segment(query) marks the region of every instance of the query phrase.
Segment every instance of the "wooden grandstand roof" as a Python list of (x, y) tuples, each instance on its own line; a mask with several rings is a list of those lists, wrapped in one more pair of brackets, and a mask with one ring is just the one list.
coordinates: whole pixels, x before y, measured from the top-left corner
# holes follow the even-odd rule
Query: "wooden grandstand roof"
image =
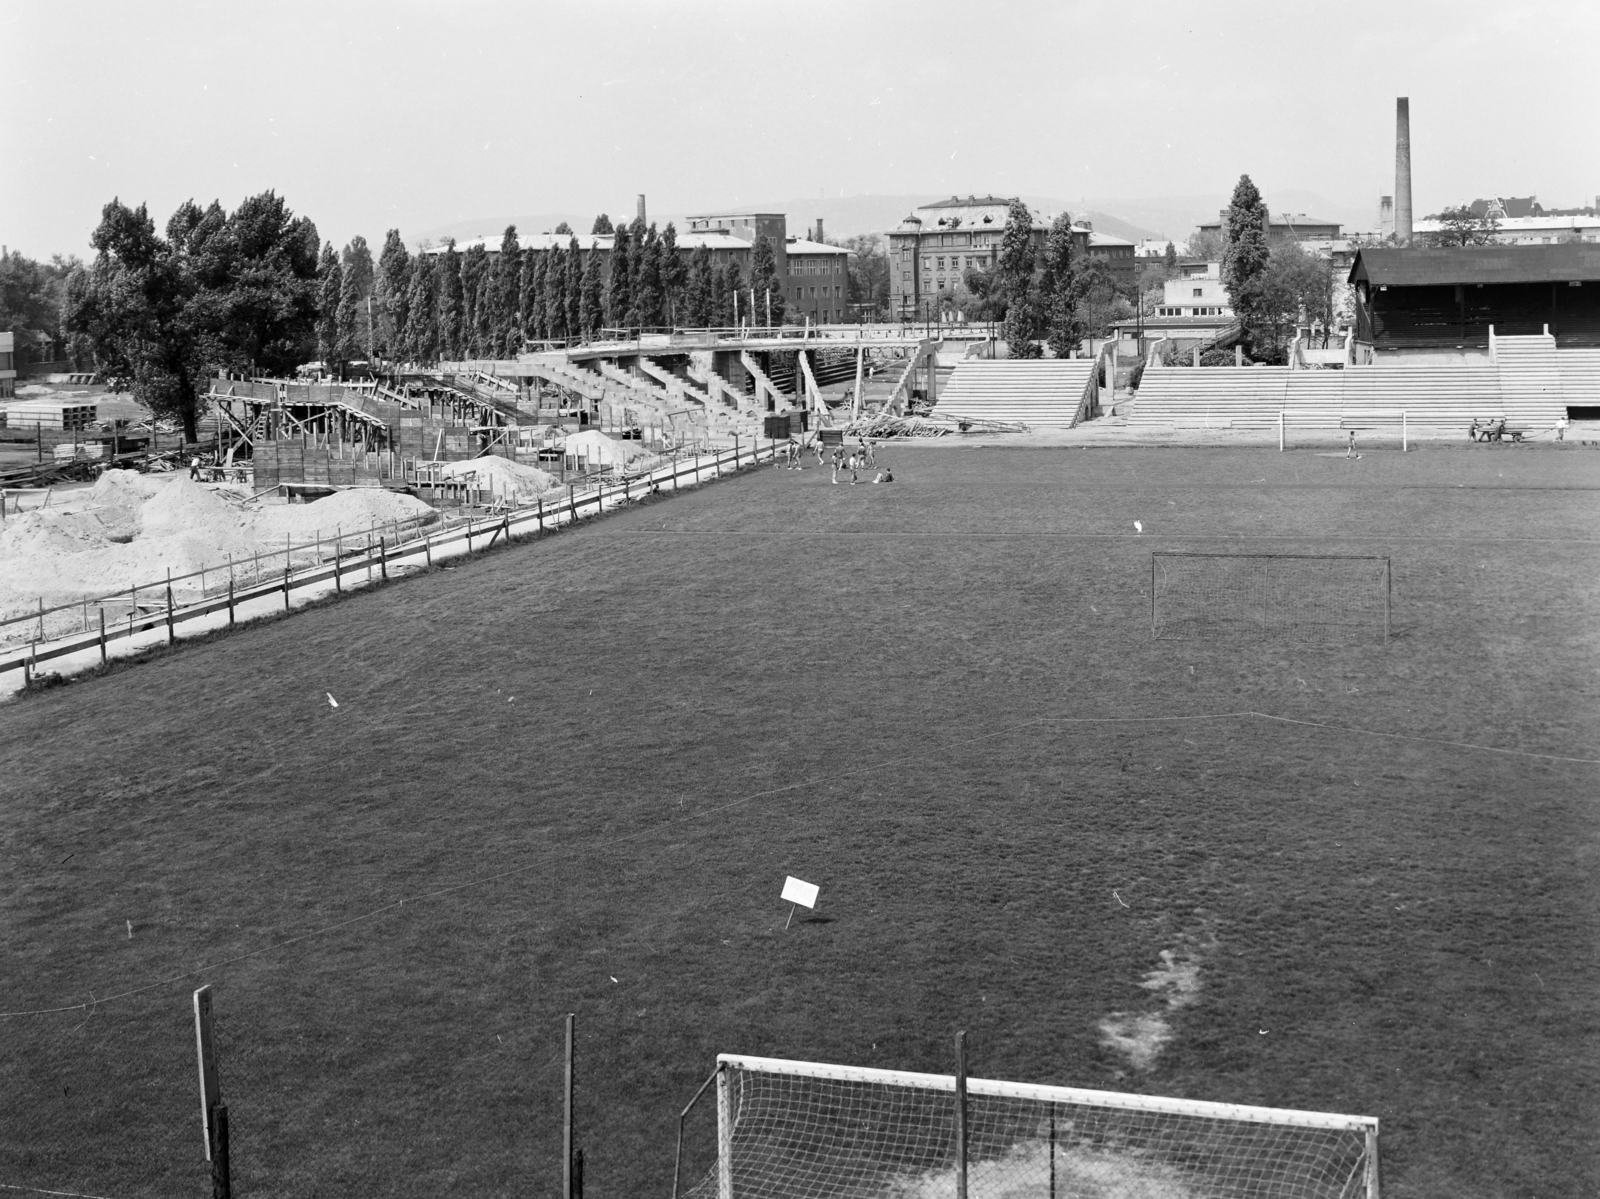
[(1453, 248), (1410, 248), (1364, 247), (1359, 250), (1350, 270), (1349, 282), (1367, 281), (1374, 286), (1434, 286), (1460, 284), (1492, 284), (1600, 281), (1600, 245), (1568, 243), (1547, 245), (1502, 245)]

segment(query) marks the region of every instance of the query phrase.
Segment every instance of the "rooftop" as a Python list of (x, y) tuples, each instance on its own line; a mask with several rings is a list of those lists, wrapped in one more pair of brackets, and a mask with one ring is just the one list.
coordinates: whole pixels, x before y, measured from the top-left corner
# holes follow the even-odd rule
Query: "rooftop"
[(848, 255), (849, 251), (846, 247), (831, 245), (801, 238), (788, 238), (785, 244), (785, 252), (789, 255)]
[(1501, 245), (1455, 248), (1406, 248), (1364, 247), (1357, 253), (1348, 281), (1365, 280), (1376, 286), (1432, 286), (1458, 284), (1600, 281), (1600, 245), (1556, 244), (1548, 245)]

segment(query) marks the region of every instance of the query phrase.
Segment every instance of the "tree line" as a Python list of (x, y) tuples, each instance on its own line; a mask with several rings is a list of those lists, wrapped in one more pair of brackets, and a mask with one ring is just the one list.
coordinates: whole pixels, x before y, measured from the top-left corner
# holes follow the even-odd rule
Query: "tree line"
[(1254, 361), (1280, 363), (1286, 359), (1287, 345), (1297, 324), (1317, 322), (1330, 329), (1335, 321), (1333, 276), (1330, 263), (1291, 240), (1270, 243), (1268, 208), (1250, 177), (1243, 174), (1235, 188), (1223, 221), (1221, 252), (1222, 278), (1234, 313), (1241, 323), (1241, 340), (1246, 351)]
[[(460, 253), (451, 240), (441, 252), (409, 253), (398, 230), (390, 230), (375, 265), (365, 239), (357, 237), (340, 253), (325, 245), (318, 270), (320, 298), (316, 349), (325, 365), (336, 371), (353, 362), (382, 360), (415, 363), (512, 356), (528, 342), (594, 340), (603, 330), (732, 325), (737, 308), (744, 319), (764, 323), (769, 317), (775, 325), (784, 319), (785, 305), (773, 247), (764, 235), (753, 243), (750, 279), (746, 282), (737, 260), (718, 267), (705, 245), (684, 254), (672, 222), (661, 229), (639, 220), (615, 227), (604, 213), (596, 219), (587, 245), (563, 223), (555, 233), (568, 235), (568, 243), (545, 250), (523, 249), (515, 226), (508, 226), (493, 257), (480, 242)], [(609, 253), (595, 248), (593, 234), (613, 237)], [(756, 312), (749, 311), (748, 292), (755, 294)]]
[[(719, 266), (706, 246), (682, 252), (672, 223), (660, 229), (641, 220), (615, 227), (604, 213), (595, 220), (588, 246), (564, 222), (555, 232), (568, 240), (545, 251), (524, 250), (514, 226), (507, 226), (496, 256), (479, 243), (459, 252), (452, 240), (440, 252), (409, 252), (397, 228), (389, 230), (375, 261), (366, 239), (357, 235), (341, 251), (320, 239), (315, 224), (270, 190), (245, 200), (234, 212), (185, 201), (159, 231), (145, 204), (132, 209), (116, 198), (106, 205), (90, 242), (97, 255), (91, 264), (63, 260), (48, 269), (24, 261), (0, 263), (0, 310), (33, 326), (56, 327), (120, 389), (125, 388), (158, 415), (180, 420), (192, 441), (207, 379), (220, 370), (285, 375), (316, 359), (333, 375), (380, 363), (429, 365), (444, 360), (513, 356), (529, 343), (594, 339), (605, 329), (731, 325), (736, 321), (782, 324), (787, 310), (773, 246), (764, 235), (754, 242), (748, 280), (735, 259)], [(591, 237), (613, 237), (606, 270)]]

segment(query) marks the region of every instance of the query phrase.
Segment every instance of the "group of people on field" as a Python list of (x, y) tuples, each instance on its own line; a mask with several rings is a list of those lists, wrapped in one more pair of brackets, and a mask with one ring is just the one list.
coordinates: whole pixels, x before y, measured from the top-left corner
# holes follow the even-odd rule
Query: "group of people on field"
[[(831, 468), (832, 483), (839, 484), (841, 472), (849, 471), (851, 485), (859, 483), (863, 473), (877, 467), (875, 442), (861, 437), (855, 449), (841, 444), (825, 455), (823, 442), (817, 437), (809, 445), (816, 458), (816, 466)], [(807, 445), (791, 438), (779, 453), (779, 463), (786, 469), (803, 470), (802, 461)], [(893, 470), (886, 465), (869, 480), (873, 483), (894, 483)]]

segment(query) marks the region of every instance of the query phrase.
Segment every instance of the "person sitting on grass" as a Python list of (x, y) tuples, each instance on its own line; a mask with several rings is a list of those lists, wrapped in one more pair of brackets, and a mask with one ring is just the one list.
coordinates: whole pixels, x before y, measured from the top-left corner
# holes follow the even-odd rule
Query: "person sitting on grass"
[(873, 483), (892, 483), (894, 479), (892, 471), (886, 464), (884, 469), (874, 478)]

